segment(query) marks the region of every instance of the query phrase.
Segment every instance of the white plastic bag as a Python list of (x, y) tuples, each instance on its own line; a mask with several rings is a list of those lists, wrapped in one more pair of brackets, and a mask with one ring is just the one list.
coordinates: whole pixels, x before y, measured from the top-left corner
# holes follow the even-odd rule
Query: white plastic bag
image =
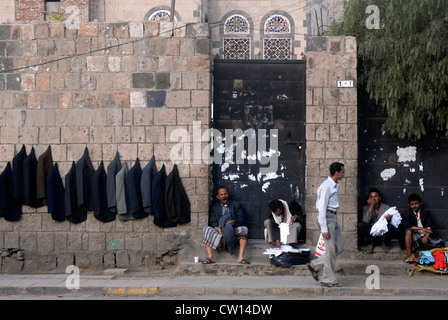
[(325, 253), (325, 244), (324, 239), (321, 232), (319, 239), (319, 240), (315, 249), (315, 255), (318, 257), (323, 256)]

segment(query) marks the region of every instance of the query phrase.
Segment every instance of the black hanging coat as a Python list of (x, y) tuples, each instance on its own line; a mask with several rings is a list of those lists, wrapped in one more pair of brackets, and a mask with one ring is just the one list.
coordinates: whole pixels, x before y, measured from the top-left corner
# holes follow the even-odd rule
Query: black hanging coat
[(52, 157), (51, 146), (48, 146), (47, 150), (42, 154), (38, 157), (37, 171), (36, 180), (37, 194), (37, 198), (42, 200), (46, 198), (46, 189), (47, 177), (49, 173), (53, 168), (53, 161)]
[(4, 170), (0, 175), (0, 217), (4, 217), (7, 221), (16, 221), (20, 219), (22, 212), (22, 208), (20, 203), (14, 198), (14, 194), (12, 186), (13, 184), (13, 176), (10, 162), (8, 162)]
[(23, 183), (24, 179), (23, 164), (24, 161), (27, 156), (26, 151), (25, 145), (23, 145), (21, 149), (14, 157), (12, 163), (13, 186), (14, 198), (21, 203), (25, 202), (24, 201), (24, 192)]
[(43, 202), (37, 198), (37, 165), (38, 161), (35, 155), (35, 151), (33, 147), (28, 155), (23, 162), (23, 179), (24, 199), (24, 203), (30, 207), (37, 208), (43, 206)]
[(172, 170), (166, 179), (166, 195), (165, 200), (167, 216), (170, 222), (175, 223), (187, 223), (191, 221), (190, 202), (180, 177), (177, 165), (175, 164)]
[(150, 214), (154, 214), (152, 202), (152, 190), (153, 176), (157, 173), (157, 169), (154, 155), (148, 163), (144, 168), (142, 172), (141, 181), (141, 185), (142, 203), (145, 213)]
[(94, 206), (94, 217), (103, 222), (109, 222), (115, 220), (116, 212), (111, 211), (108, 207), (107, 196), (107, 177), (103, 161), (101, 161), (100, 165), (93, 176), (92, 183), (93, 194)]
[(95, 172), (89, 156), (88, 148), (86, 147), (83, 155), (76, 164), (76, 189), (77, 193), (78, 207), (83, 210), (93, 210), (93, 201), (92, 182), (92, 178)]
[(128, 175), (129, 198), (131, 214), (132, 214), (134, 218), (139, 219), (144, 218), (148, 216), (143, 210), (142, 198), (141, 191), (141, 182), (142, 170), (140, 164), (138, 157), (133, 167), (129, 170)]
[(154, 212), (154, 224), (160, 227), (175, 227), (177, 223), (170, 222), (166, 213), (165, 196), (166, 175), (165, 166), (163, 165), (160, 171), (155, 174), (153, 178), (152, 191), (152, 200)]
[(51, 214), (53, 220), (60, 221), (64, 221), (66, 216), (65, 209), (65, 191), (59, 171), (57, 162), (53, 168), (50, 172), (47, 178), (47, 193), (48, 210)]
[(111, 212), (117, 212), (117, 208), (116, 187), (116, 176), (122, 167), (121, 162), (120, 164), (119, 154), (117, 150), (115, 158), (110, 162), (107, 168), (107, 199), (108, 207)]
[(76, 166), (73, 160), (71, 168), (65, 177), (65, 212), (67, 220), (68, 220), (74, 223), (84, 222), (87, 218), (87, 211), (83, 210), (78, 207), (77, 191), (76, 184), (77, 183), (76, 176)]

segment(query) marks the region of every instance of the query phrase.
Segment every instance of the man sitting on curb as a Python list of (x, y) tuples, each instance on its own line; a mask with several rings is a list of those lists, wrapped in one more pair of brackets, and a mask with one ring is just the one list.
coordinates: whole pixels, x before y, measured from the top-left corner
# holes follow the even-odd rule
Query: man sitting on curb
[(217, 190), (216, 198), (219, 199), (212, 206), (210, 214), (210, 226), (204, 227), (203, 234), (203, 241), (204, 241), (208, 257), (201, 262), (204, 264), (210, 264), (215, 263), (213, 256), (213, 252), (223, 239), (228, 250), (232, 255), (237, 240), (240, 244), (238, 262), (241, 264), (249, 264), (251, 263), (244, 258), (244, 254), (247, 243), (248, 229), (244, 224), (244, 216), (242, 208), (239, 202), (229, 199), (230, 195), (226, 187), (220, 186)]

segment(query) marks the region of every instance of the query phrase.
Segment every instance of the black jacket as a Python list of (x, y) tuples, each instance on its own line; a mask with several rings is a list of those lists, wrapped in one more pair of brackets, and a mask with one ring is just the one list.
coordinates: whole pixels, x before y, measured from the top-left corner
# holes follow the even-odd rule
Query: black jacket
[(165, 197), (166, 173), (164, 164), (162, 167), (153, 177), (152, 192), (152, 200), (154, 212), (154, 224), (160, 227), (175, 227), (177, 223), (173, 223), (168, 220), (168, 217), (166, 212)]
[(37, 172), (36, 178), (37, 194), (37, 198), (42, 200), (46, 198), (46, 189), (47, 177), (49, 173), (53, 167), (53, 161), (52, 157), (51, 146), (48, 146), (47, 150), (42, 154), (38, 157)]
[[(413, 210), (408, 210), (402, 213), (402, 220), (401, 225), (403, 226), (403, 230), (407, 231), (406, 230), (413, 227), (413, 226), (417, 226), (417, 219), (412, 211)], [(434, 230), (435, 225), (433, 219), (431, 215), (428, 211), (421, 209), (420, 212), (421, 216), (420, 217), (423, 227), (427, 228), (431, 228), (431, 230)]]
[(4, 170), (0, 175), (0, 217), (4, 217), (7, 221), (15, 221), (20, 220), (22, 212), (22, 208), (20, 203), (14, 198), (14, 194), (12, 186), (13, 184), (13, 176), (10, 162), (8, 162)]
[[(234, 227), (243, 226), (245, 222), (245, 218), (244, 213), (242, 207), (239, 202), (230, 199), (228, 203), (229, 212), (231, 216), (229, 220), (234, 220), (235, 222)], [(222, 207), (220, 201), (215, 201), (211, 207), (209, 221), (209, 225), (213, 227), (219, 227), (219, 221), (222, 215)]]
[(27, 157), (26, 152), (25, 145), (23, 145), (21, 149), (14, 157), (12, 163), (13, 185), (14, 198), (23, 204), (24, 198), (24, 191), (23, 184), (24, 180), (23, 163), (26, 157)]
[(148, 163), (142, 170), (141, 183), (142, 203), (144, 211), (149, 214), (154, 214), (152, 200), (152, 192), (153, 176), (157, 173), (157, 169), (154, 155)]
[(143, 209), (141, 189), (141, 181), (142, 171), (138, 157), (133, 167), (129, 170), (128, 175), (129, 198), (131, 214), (132, 214), (134, 218), (139, 219), (144, 218), (148, 216)]
[(93, 210), (93, 202), (92, 181), (93, 175), (95, 171), (92, 164), (90, 160), (89, 153), (87, 147), (86, 147), (83, 155), (76, 164), (76, 189), (77, 193), (78, 207), (83, 210)]
[(43, 206), (43, 202), (37, 198), (37, 165), (38, 161), (35, 155), (35, 151), (33, 147), (28, 155), (23, 162), (23, 180), (24, 202), (25, 204), (31, 207), (36, 208)]
[(47, 193), (46, 191), (48, 205), (48, 209), (49, 213), (51, 213), (53, 220), (60, 221), (64, 221), (66, 213), (65, 212), (65, 191), (59, 171), (57, 163), (56, 163), (53, 168), (50, 172), (47, 177)]
[(83, 210), (78, 207), (77, 191), (76, 184), (77, 183), (76, 176), (76, 169), (75, 162), (72, 162), (72, 166), (71, 168), (65, 177), (65, 203), (66, 219), (74, 223), (84, 222), (87, 218), (87, 211)]
[(104, 167), (103, 161), (101, 161), (100, 165), (93, 176), (92, 183), (93, 194), (94, 208), (94, 217), (103, 222), (109, 222), (115, 220), (116, 216), (116, 212), (112, 211), (108, 208), (107, 193), (107, 176)]
[(172, 170), (166, 179), (166, 188), (165, 201), (167, 213), (167, 216), (170, 222), (175, 223), (187, 223), (191, 221), (190, 202), (180, 177), (177, 165), (175, 164)]

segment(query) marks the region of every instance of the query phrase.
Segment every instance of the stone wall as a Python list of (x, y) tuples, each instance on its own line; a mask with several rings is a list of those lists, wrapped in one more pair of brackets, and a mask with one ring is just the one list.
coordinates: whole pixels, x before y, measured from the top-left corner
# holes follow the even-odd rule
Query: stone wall
[[(307, 238), (311, 244), (316, 244), (320, 233), (320, 229), (317, 222), (317, 209), (315, 208), (317, 189), (329, 174), (329, 167), (332, 162), (337, 161), (344, 163), (346, 174), (340, 185), (339, 198), (341, 206), (337, 216), (344, 236), (346, 251), (356, 250), (357, 244), (356, 236), (358, 188), (357, 184), (358, 170), (358, 136), (357, 113), (357, 64), (356, 39), (352, 37), (313, 37), (308, 40), (307, 51), (307, 95), (306, 128), (307, 142), (306, 155), (307, 163), (306, 192)], [(341, 88), (337, 86), (337, 80), (353, 80), (353, 88)]]
[[(58, 166), (62, 179), (67, 174), (73, 161), (78, 162), (87, 146), (95, 171), (103, 160), (106, 167), (118, 151), (122, 163), (132, 168), (138, 156), (142, 169), (154, 154), (158, 170), (165, 164), (167, 175), (173, 167), (170, 152), (179, 141), (171, 138), (172, 130), (181, 128), (190, 133), (195, 120), (204, 129), (209, 126), (210, 110), (210, 65), (208, 24), (156, 23), (136, 21), (121, 23), (81, 23), (78, 29), (67, 29), (63, 23), (11, 24), (0, 25), (0, 149), (1, 172), (25, 144), (27, 155), (33, 146), (38, 157), (51, 145), (53, 160)], [(21, 271), (28, 272), (62, 270), (74, 263), (82, 268), (99, 269), (114, 267), (143, 268), (160, 262), (171, 263), (176, 257), (172, 255), (191, 237), (197, 238), (208, 219), (208, 166), (200, 161), (178, 164), (181, 177), (191, 203), (192, 221), (174, 228), (161, 228), (154, 225), (152, 216), (141, 220), (101, 222), (90, 211), (85, 222), (77, 223), (53, 221), (46, 206), (36, 209), (23, 205), (21, 220), (13, 222), (0, 218), (0, 248), (4, 248), (1, 272)], [(7, 253), (19, 250), (18, 260)]]

